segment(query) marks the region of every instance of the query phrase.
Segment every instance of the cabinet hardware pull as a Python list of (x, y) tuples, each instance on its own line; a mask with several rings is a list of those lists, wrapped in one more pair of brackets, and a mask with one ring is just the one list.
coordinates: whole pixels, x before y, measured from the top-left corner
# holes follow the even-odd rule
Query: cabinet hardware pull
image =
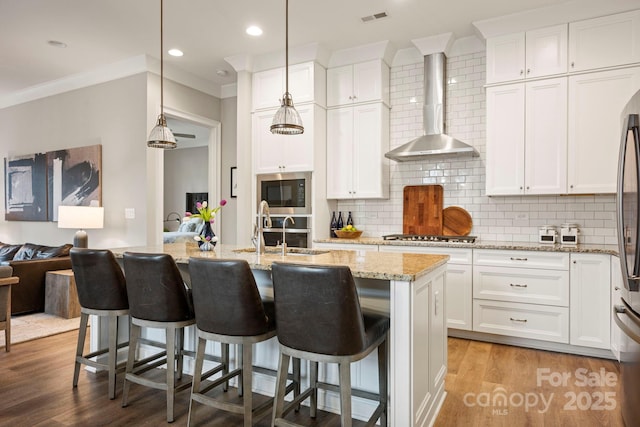
[(620, 287), (616, 286), (614, 288), (615, 291), (619, 291), (620, 289)]
[(527, 69), (527, 74), (530, 74), (531, 70), (529, 69)]
[(525, 258), (515, 257), (510, 257), (510, 260), (515, 261), (526, 261), (529, 259)]
[(573, 61), (572, 63), (571, 61), (571, 67), (574, 67), (575, 66)]
[(510, 317), (510, 320), (515, 322), (519, 322), (526, 323), (527, 321), (527, 319), (518, 319)]
[(520, 70), (520, 75), (523, 75), (524, 74), (524, 70)]
[(515, 284), (511, 283), (510, 286), (513, 287), (523, 288), (527, 288), (529, 286), (526, 284)]

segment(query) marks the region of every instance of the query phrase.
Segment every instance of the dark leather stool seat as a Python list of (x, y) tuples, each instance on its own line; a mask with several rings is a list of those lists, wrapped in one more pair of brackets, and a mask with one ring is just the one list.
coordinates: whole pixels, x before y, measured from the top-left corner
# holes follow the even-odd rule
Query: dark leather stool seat
[[(247, 262), (243, 260), (234, 260), (191, 258), (189, 262), (189, 270), (194, 301), (198, 341), (190, 405), (188, 425), (195, 419), (195, 402), (234, 413), (243, 414), (245, 427), (251, 426), (254, 420), (267, 413), (272, 408), (273, 398), (254, 408), (252, 397), (252, 371), (257, 370), (263, 373), (270, 373), (275, 376), (276, 372), (252, 367), (253, 355), (252, 344), (268, 340), (275, 336), (275, 317), (273, 301), (262, 301), (252, 272)], [(221, 342), (223, 353), (227, 351), (229, 344), (239, 345), (238, 360), (238, 367), (232, 371), (224, 370), (222, 376), (204, 387), (202, 381), (210, 377), (214, 372), (202, 373), (204, 353), (207, 340)], [(222, 402), (206, 395), (208, 391), (221, 385), (226, 386), (229, 380), (239, 376), (238, 394), (243, 397), (241, 404)]]
[[(345, 266), (321, 266), (274, 262), (272, 266), (277, 338), (280, 344), (280, 357), (272, 426), (289, 426), (296, 425), (282, 418), (292, 406), (310, 397), (311, 401), (310, 413), (313, 418), (316, 414), (318, 388), (336, 391), (337, 386), (317, 381), (318, 363), (338, 363), (341, 415), (341, 426), (352, 426), (351, 411), (351, 395), (378, 400), (378, 405), (366, 425), (374, 425), (378, 418), (381, 426), (386, 426), (387, 408), (387, 339), (390, 322), (387, 317), (362, 313), (354, 281), (350, 269)], [(379, 394), (351, 389), (350, 364), (364, 358), (377, 348), (378, 358)], [(290, 357), (297, 357), (310, 361), (310, 387), (295, 398), (289, 406), (285, 407), (283, 394)]]
[[(167, 422), (174, 421), (174, 404), (176, 392), (190, 387), (192, 382), (185, 382), (177, 387), (176, 380), (182, 378), (184, 349), (184, 328), (195, 323), (191, 294), (188, 290), (172, 257), (166, 254), (150, 254), (126, 252), (123, 254), (131, 321), (129, 354), (126, 369), (123, 391), (123, 407), (127, 406), (127, 400), (130, 383), (137, 384), (166, 391), (167, 405)], [(141, 327), (165, 329), (166, 337), (163, 351), (136, 363), (136, 356), (141, 339)], [(166, 364), (166, 382), (153, 381), (143, 375), (146, 371)], [(146, 339), (142, 342), (149, 343)]]
[[(127, 346), (129, 342), (117, 343), (118, 335), (118, 317), (129, 315), (129, 309), (126, 286), (125, 277), (112, 252), (108, 250), (85, 249), (75, 247), (70, 250), (70, 257), (77, 289), (79, 303), (81, 307), (81, 318), (77, 344), (73, 382), (73, 387), (77, 387), (81, 363), (99, 369), (107, 369), (109, 378), (109, 399), (115, 399), (115, 387), (116, 373), (124, 371), (124, 363), (117, 364), (117, 350)], [(86, 336), (89, 314), (108, 318), (108, 347), (83, 355)], [(96, 358), (108, 352), (107, 364), (98, 362)]]

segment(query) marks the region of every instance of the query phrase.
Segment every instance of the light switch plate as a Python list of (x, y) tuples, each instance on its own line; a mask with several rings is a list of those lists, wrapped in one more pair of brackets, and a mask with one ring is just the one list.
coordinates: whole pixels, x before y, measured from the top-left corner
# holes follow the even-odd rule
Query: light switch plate
[(135, 208), (125, 208), (125, 219), (135, 219)]

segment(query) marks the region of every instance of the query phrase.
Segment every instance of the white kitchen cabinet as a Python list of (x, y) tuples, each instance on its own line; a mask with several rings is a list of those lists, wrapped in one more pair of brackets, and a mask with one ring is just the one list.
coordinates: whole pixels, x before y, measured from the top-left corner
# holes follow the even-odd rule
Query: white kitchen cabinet
[[(349, 243), (317, 242), (313, 242), (313, 249), (342, 250), (365, 251), (369, 251), (378, 252), (378, 245), (372, 245), (356, 243)], [(329, 224), (326, 225), (329, 227)]]
[(569, 318), (570, 280), (568, 268), (570, 254), (551, 252), (492, 250), (474, 250), (473, 271), (473, 331), (563, 343), (569, 343)]
[(429, 330), (429, 343), (431, 350), (429, 353), (429, 373), (430, 387), (433, 395), (437, 395), (436, 390), (443, 386), (447, 370), (447, 323), (445, 289), (445, 275), (441, 275), (436, 279), (431, 282), (431, 289), (429, 315), (430, 313)]
[(315, 112), (320, 108), (311, 103), (296, 108), (300, 115), (305, 129), (304, 133), (299, 135), (287, 135), (271, 134), (270, 128), (276, 109), (260, 111), (253, 113), (253, 119), (254, 167), (255, 173), (272, 173), (314, 171), (314, 138)]
[(613, 309), (613, 306), (622, 304), (622, 292), (623, 284), (620, 264), (620, 260), (618, 256), (611, 256), (611, 300), (612, 304), (611, 317), (612, 315), (611, 324), (611, 351), (619, 362), (620, 360), (620, 355), (624, 340), (624, 332), (618, 327), (613, 318), (616, 314)]
[(452, 248), (384, 245), (379, 245), (379, 252), (398, 252), (432, 254), (445, 254), (450, 256), (447, 266), (446, 287), (446, 323), (448, 328), (472, 331), (472, 303), (473, 299), (472, 290), (472, 249), (466, 248)]
[(374, 60), (366, 62), (332, 68), (327, 70), (327, 107), (348, 105), (358, 103), (380, 101), (389, 106), (389, 96), (390, 74), (389, 67), (381, 60)]
[(611, 280), (610, 255), (594, 254), (571, 253), (570, 282), (570, 344), (605, 349), (610, 349), (611, 317), (612, 306), (610, 302), (611, 290)]
[(487, 52), (486, 71), (487, 84), (521, 80), (527, 78), (535, 78), (566, 73), (567, 69), (567, 24), (555, 25), (526, 32), (521, 32), (494, 37), (487, 39), (486, 48)]
[(488, 195), (553, 194), (561, 194), (567, 192), (567, 77), (561, 77), (513, 84), (487, 87), (487, 159), (486, 190)]
[(640, 9), (629, 12), (611, 15), (569, 23), (569, 72), (589, 70), (635, 63), (640, 63)]
[(348, 199), (387, 198), (389, 190), (389, 162), (384, 155), (389, 149), (389, 109), (381, 103), (374, 103), (327, 110), (327, 199)]
[[(300, 103), (314, 102), (319, 105), (324, 106), (326, 102), (326, 70), (314, 61), (289, 66), (289, 90), (293, 98), (296, 109)], [(278, 108), (286, 87), (285, 67), (257, 72), (253, 74), (252, 101), (252, 111), (267, 109)]]
[(621, 112), (631, 95), (640, 89), (640, 66), (622, 69), (612, 70), (569, 76), (568, 148), (568, 194), (593, 193), (615, 193), (616, 187), (618, 155), (621, 133)]

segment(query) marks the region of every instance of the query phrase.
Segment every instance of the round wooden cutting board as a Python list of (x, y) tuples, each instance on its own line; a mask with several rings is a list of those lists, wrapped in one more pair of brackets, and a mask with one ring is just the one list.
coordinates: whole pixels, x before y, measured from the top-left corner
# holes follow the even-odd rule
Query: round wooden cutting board
[(448, 236), (466, 236), (471, 232), (473, 224), (471, 216), (465, 209), (457, 206), (451, 206), (443, 209), (443, 235)]

